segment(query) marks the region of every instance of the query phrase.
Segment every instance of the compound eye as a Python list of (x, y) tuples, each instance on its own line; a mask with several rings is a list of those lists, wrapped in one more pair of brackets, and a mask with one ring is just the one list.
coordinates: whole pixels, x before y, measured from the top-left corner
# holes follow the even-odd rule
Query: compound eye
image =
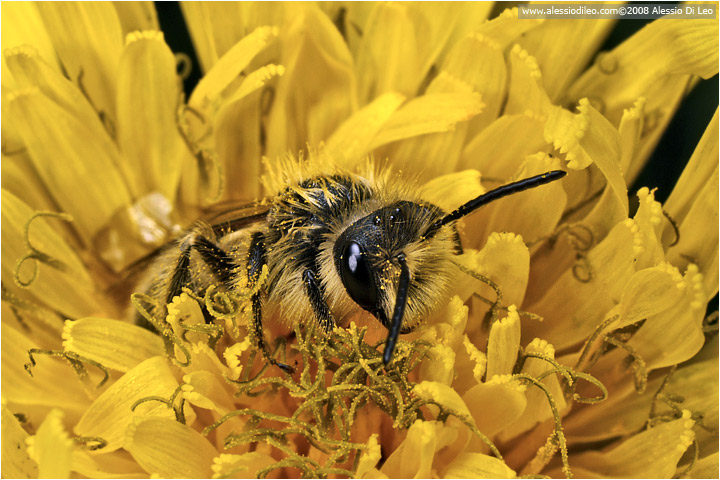
[(367, 257), (358, 243), (354, 242), (349, 242), (344, 249), (340, 263), (341, 278), (347, 292), (354, 301), (363, 308), (370, 311), (374, 311), (376, 306), (377, 296), (377, 290)]

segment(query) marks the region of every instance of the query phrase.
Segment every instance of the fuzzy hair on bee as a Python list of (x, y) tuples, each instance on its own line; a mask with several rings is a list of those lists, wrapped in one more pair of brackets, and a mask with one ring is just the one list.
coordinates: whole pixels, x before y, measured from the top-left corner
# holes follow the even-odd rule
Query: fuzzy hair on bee
[[(252, 332), (266, 360), (291, 373), (292, 368), (271, 358), (263, 333), (263, 319), (278, 317), (290, 322), (317, 322), (326, 333), (361, 309), (368, 311), (389, 331), (382, 359), (386, 364), (391, 360), (399, 334), (410, 332), (437, 309), (449, 290), (453, 268), (452, 256), (463, 251), (454, 221), (495, 199), (562, 178), (566, 172), (558, 170), (515, 182), (485, 193), (448, 213), (418, 197), (413, 182), (404, 181), (387, 169), (379, 170), (369, 161), (356, 173), (337, 168), (324, 154), (311, 153), (308, 159), (288, 157), (273, 163), (266, 162), (267, 173), (263, 179), (266, 189), (276, 194), (248, 208), (224, 211), (196, 224), (161, 254), (138, 289), (167, 304), (186, 287), (201, 295), (212, 285), (227, 291), (249, 287), (258, 291), (252, 297)], [(263, 284), (258, 285), (264, 266), (269, 274)]]

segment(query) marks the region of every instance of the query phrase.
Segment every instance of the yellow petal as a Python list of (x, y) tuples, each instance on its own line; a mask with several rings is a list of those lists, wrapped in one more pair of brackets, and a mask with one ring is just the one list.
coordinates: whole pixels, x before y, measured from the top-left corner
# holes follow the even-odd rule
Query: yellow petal
[(457, 172), (439, 176), (422, 185), (419, 191), (421, 197), (434, 205), (438, 206), (446, 212), (450, 212), (472, 199), (482, 194), (485, 190), (480, 183), (480, 173), (475, 170), (465, 170)]
[(688, 418), (683, 418), (661, 424), (655, 427), (641, 432), (629, 438), (613, 449), (601, 452), (597, 451), (580, 453), (572, 457), (572, 471), (577, 477), (648, 478), (670, 478), (675, 474), (677, 463), (692, 443), (694, 436), (692, 429), (694, 422), (689, 419), (689, 411)]
[(2, 405), (2, 474), (3, 478), (38, 478), (38, 464), (28, 456), (26, 440), (29, 436), (20, 424), (18, 420), (8, 408)]
[[(530, 243), (553, 234), (568, 202), (568, 197), (564, 188), (565, 180), (558, 181), (509, 196), (484, 207), (464, 220), (466, 225), (465, 238), (473, 242), (468, 245), (476, 248), (493, 232), (514, 232)], [(542, 152), (526, 157), (521, 168), (512, 178), (518, 180), (557, 169), (558, 160)]]
[(122, 28), (123, 36), (135, 31), (150, 30), (158, 30), (159, 26), (156, 12), (153, 3), (148, 1), (114, 1), (113, 4), (117, 13)]
[(700, 459), (686, 476), (686, 478), (704, 479), (709, 478), (715, 478), (719, 476), (719, 456), (718, 451)]
[(503, 375), (512, 373), (517, 360), (517, 356), (520, 345), (520, 319), (514, 304), (508, 308), (508, 313), (507, 317), (493, 323), (491, 327), (488, 341), (487, 354), (487, 378), (491, 379), (496, 375)]
[(586, 99), (581, 99), (578, 106), (578, 111), (588, 119), (588, 128), (579, 144), (606, 178), (609, 187), (615, 194), (619, 203), (624, 211), (628, 211), (627, 189), (620, 166), (620, 140), (618, 132), (598, 111), (594, 109)]
[(219, 454), (206, 438), (196, 431), (172, 419), (160, 418), (146, 418), (129, 427), (124, 446), (146, 472), (166, 478), (209, 478), (212, 472), (213, 459)]
[(482, 379), (486, 371), (487, 359), (486, 355), (473, 344), (465, 334), (463, 337), (463, 343), (469, 358), (475, 364), (472, 365), (474, 378), (477, 383), (482, 383)]
[(147, 478), (147, 475), (134, 460), (125, 454), (119, 455), (115, 453), (103, 454), (98, 455), (93, 452), (86, 450), (75, 449), (73, 453), (71, 470), (87, 478)]
[[(227, 52), (239, 39), (232, 34), (225, 22), (242, 18), (239, 11), (241, 7), (239, 3), (231, 2), (211, 2), (190, 1), (181, 3), (184, 18), (190, 32), (202, 71), (207, 73), (221, 56)], [(232, 32), (243, 35), (250, 32)]]
[(646, 99), (641, 97), (635, 101), (632, 107), (624, 110), (618, 129), (621, 145), (621, 169), (628, 184), (632, 184), (640, 172), (643, 165), (642, 158), (638, 153), (643, 132), (643, 127), (645, 111)]
[[(262, 150), (261, 128), (264, 122), (263, 101), (264, 96), (262, 88), (275, 78), (284, 75), (284, 67), (276, 65), (267, 65), (246, 76), (231, 96), (219, 106), (214, 120), (213, 135), (207, 136), (205, 148), (214, 149), (217, 156), (217, 160), (222, 170), (223, 194), (225, 199), (238, 199), (245, 203), (249, 203), (262, 196), (260, 181)], [(243, 125), (243, 129), (238, 129), (238, 125)]]
[(353, 114), (340, 125), (327, 140), (326, 149), (328, 153), (339, 165), (352, 166), (370, 150), (370, 142), (405, 100), (404, 96), (393, 92), (389, 92), (380, 96)]
[[(648, 99), (644, 109), (643, 133), (635, 153), (634, 172), (639, 171), (652, 153), (671, 119), (691, 86), (695, 83), (695, 74), (707, 79), (718, 72), (718, 49), (715, 40), (718, 35), (718, 23), (712, 20), (670, 20), (660, 19), (649, 24), (612, 51), (598, 56), (595, 65), (586, 71), (568, 91), (568, 99), (587, 97), (614, 125), (618, 124), (625, 108), (629, 108), (638, 97)], [(629, 184), (633, 179), (632, 174), (628, 179)]]
[(214, 463), (211, 467), (213, 472), (212, 478), (256, 478), (258, 471), (276, 462), (276, 460), (267, 454), (256, 452), (251, 452), (240, 455), (230, 454), (221, 454), (214, 459)]
[(450, 464), (444, 474), (443, 478), (475, 479), (480, 478), (516, 478), (516, 473), (501, 460), (495, 457), (478, 453), (467, 452), (461, 455)]
[(63, 415), (60, 410), (52, 409), (38, 429), (36, 435), (28, 439), (28, 451), (30, 455), (38, 464), (38, 478), (69, 478), (72, 454), (74, 443), (65, 430), (62, 421)]
[(130, 198), (123, 179), (116, 166), (119, 162), (117, 149), (113, 146), (109, 138), (93, 135), (93, 130), (88, 128), (83, 118), (76, 117), (36, 90), (30, 90), (16, 96), (11, 101), (11, 108), (34, 164), (46, 186), (63, 210), (73, 216), (76, 226), (88, 244), (93, 236), (118, 209), (130, 203)]
[(199, 325), (205, 323), (202, 311), (197, 301), (191, 297), (187, 293), (183, 292), (178, 296), (174, 297), (172, 301), (168, 306), (168, 314), (166, 318), (167, 323), (171, 325), (176, 336), (185, 339), (190, 343), (195, 343), (202, 342), (207, 340), (207, 335), (198, 332), (186, 331), (183, 325)]
[[(690, 359), (699, 351), (705, 340), (702, 327), (708, 295), (704, 292), (703, 275), (699, 273), (695, 265), (691, 264), (683, 278), (675, 286), (681, 293), (681, 298), (668, 309), (648, 318), (646, 322), (628, 343), (631, 347), (635, 348), (645, 362), (648, 368), (660, 368), (676, 364)], [(679, 275), (674, 267), (666, 266), (669, 272)]]
[(454, 389), (447, 385), (437, 382), (423, 381), (414, 386), (412, 392), (419, 397), (423, 399), (432, 401), (443, 406), (444, 408), (454, 412), (467, 419), (471, 419), (470, 412), (462, 399)]
[[(1, 90), (0, 108), (2, 117), (5, 121), (0, 126), (0, 131), (2, 135), (2, 167), (3, 173), (6, 169), (5, 160), (15, 157), (18, 161), (30, 163), (20, 131), (11, 119), (11, 115), (9, 105), (9, 100), (12, 96), (11, 89), (6, 87), (3, 83)], [(2, 68), (8, 72), (3, 74), (6, 78), (10, 76), (10, 72), (5, 62), (6, 57), (2, 55)], [(3, 188), (6, 188), (7, 181), (3, 180)]]
[(441, 422), (417, 420), (410, 428), (404, 441), (387, 459), (380, 471), (390, 478), (432, 478), (436, 476), (433, 467), (434, 454), (443, 447), (453, 442), (457, 436), (455, 429), (446, 426)]
[(676, 20), (660, 19), (652, 22), (607, 54), (599, 57), (595, 65), (588, 70), (573, 84), (568, 93), (570, 99), (587, 97), (600, 99), (604, 108), (602, 112), (614, 125), (619, 122), (623, 109), (631, 106), (638, 97), (648, 97), (648, 112), (660, 107), (661, 116), (672, 117), (672, 110), (667, 112), (668, 97), (673, 93), (667, 82), (671, 77), (692, 74), (707, 78), (718, 73), (718, 51), (717, 47), (718, 25), (715, 20)]
[(143, 328), (122, 321), (89, 317), (74, 321), (67, 320), (62, 334), (64, 351), (70, 351), (91, 359), (109, 368), (124, 372), (128, 371), (143, 361), (151, 357), (163, 355), (165, 351), (161, 337)]
[(697, 265), (703, 277), (704, 291), (706, 295), (705, 301), (709, 301), (718, 289), (718, 227), (718, 170), (717, 165), (714, 171), (698, 194), (696, 202), (692, 206), (683, 222), (679, 225), (681, 234), (679, 242), (669, 250), (667, 257), (674, 265), (685, 266), (690, 261)]
[[(676, 222), (682, 222), (692, 206), (700, 197), (698, 193), (712, 177), (713, 171), (717, 169), (718, 149), (718, 111), (717, 108), (705, 131), (664, 206)], [(669, 225), (665, 228), (667, 235), (671, 233), (672, 229)]]
[(455, 374), (454, 368), (455, 358), (455, 352), (448, 346), (440, 344), (434, 346), (429, 349), (419, 371), (419, 379), (422, 381), (429, 381), (441, 383), (449, 386), (452, 384)]
[(223, 416), (235, 408), (229, 400), (233, 394), (221, 384), (218, 376), (213, 373), (206, 371), (195, 371), (183, 377), (183, 397), (192, 404), (201, 408), (212, 410)]
[[(466, 121), (478, 114), (482, 109), (484, 105), (477, 93), (437, 93), (420, 96), (409, 101), (393, 114), (371, 143), (373, 149), (388, 143), (426, 134), (449, 131), (459, 122)], [(425, 159), (429, 166), (433, 159)]]
[[(698, 265), (705, 278), (705, 291), (711, 296), (717, 291), (718, 277), (717, 261), (718, 255), (717, 243), (718, 207), (718, 114), (717, 109), (713, 117), (690, 160), (684, 170), (665, 206), (667, 210), (679, 227), (680, 236), (676, 244), (669, 248), (667, 257), (675, 266), (684, 267), (690, 261)], [(667, 226), (663, 235), (663, 243), (672, 242), (676, 235), (671, 226)]]
[(585, 217), (582, 221), (582, 225), (590, 229), (592, 233), (593, 242), (597, 241), (596, 239), (604, 238), (614, 226), (626, 218), (628, 213), (620, 202), (612, 189), (606, 186), (597, 202), (594, 204), (592, 210)]
[(620, 142), (618, 133), (610, 123), (591, 106), (587, 99), (581, 99), (578, 108), (579, 114), (575, 115), (557, 107), (552, 107), (549, 114), (545, 129), (545, 137), (548, 142), (552, 142), (556, 149), (565, 154), (565, 158), (568, 162), (568, 167), (573, 169), (586, 168), (592, 161), (596, 164), (605, 177), (609, 186), (615, 194), (618, 202), (624, 212), (628, 210), (627, 190), (620, 167)]
[[(204, 371), (210, 373), (218, 378), (222, 378), (229, 373), (228, 367), (222, 362), (215, 351), (209, 347), (206, 333), (205, 339), (191, 345), (190, 353), (192, 358), (191, 364), (183, 368), (184, 373), (190, 373)], [(212, 387), (203, 381), (201, 384), (201, 389), (209, 393)], [(179, 352), (175, 355), (181, 355)]]
[[(284, 67), (276, 65), (267, 65), (247, 75), (234, 93), (220, 106), (215, 119), (214, 134), (211, 138), (215, 142), (207, 147), (214, 148), (223, 173), (224, 186), (223, 190), (224, 198), (235, 199), (248, 203), (262, 196), (260, 181), (262, 149), (261, 127), (264, 121), (263, 102), (263, 87), (285, 73)], [(238, 129), (238, 125), (243, 125), (243, 129)]]
[[(470, 34), (456, 43), (449, 51), (443, 63), (439, 76), (446, 73), (472, 87), (473, 91), (478, 92), (486, 105), (482, 112), (469, 123), (468, 134), (473, 135), (482, 130), (498, 117), (505, 95), (507, 76), (507, 69), (502, 49), (499, 44), (489, 37), (476, 34)], [(428, 88), (428, 92), (431, 91), (433, 83)]]
[(191, 106), (204, 110), (210, 108), (220, 100), (220, 96), (229, 85), (234, 82), (255, 56), (269, 45), (278, 36), (278, 28), (262, 27), (257, 29), (237, 43), (226, 53), (222, 57), (202, 79), (195, 88), (189, 102)]
[[(272, 158), (305, 148), (308, 144), (314, 145), (328, 138), (332, 133), (357, 107), (353, 61), (345, 43), (331, 20), (316, 5), (308, 5), (292, 19), (282, 39), (283, 51), (280, 61), (286, 68), (286, 73), (278, 81), (267, 127), (267, 155)], [(322, 78), (321, 83), (312, 79)]]
[[(594, 442), (614, 437), (630, 435), (642, 429), (647, 421), (655, 394), (665, 379), (664, 375), (649, 379), (645, 394), (638, 394), (634, 388), (626, 388), (622, 391), (615, 392), (604, 401), (591, 407), (577, 410), (563, 420), (563, 424), (569, 443), (578, 442)], [(716, 387), (718, 374), (717, 344), (710, 342), (690, 362), (680, 365), (664, 388), (664, 393), (682, 395), (683, 401), (679, 406), (702, 414), (705, 424), (715, 424), (717, 420), (718, 391)], [(666, 409), (657, 406), (656, 412), (662, 412)]]
[[(42, 301), (39, 302), (65, 315), (74, 317), (87, 315), (103, 309), (92, 281), (82, 262), (70, 246), (58, 235), (44, 218), (35, 218), (30, 222), (34, 212), (18, 198), (3, 189), (2, 194), (2, 256), (4, 260), (2, 266), (2, 280), (12, 291), (17, 290), (16, 280), (28, 286), (23, 290)], [(33, 258), (26, 258), (18, 268), (18, 262), (27, 255), (38, 251), (52, 259), (43, 263)], [(24, 239), (27, 231), (29, 236), (30, 246), (26, 245)], [(51, 266), (52, 261), (61, 262), (57, 269)], [(63, 220), (50, 220), (56, 222)]]
[[(632, 219), (627, 219), (614, 227), (607, 236), (588, 253), (586, 258), (562, 274), (544, 294), (542, 298), (523, 308), (544, 317), (543, 323), (528, 322), (522, 326), (525, 334), (552, 338), (556, 348), (563, 349), (586, 339), (603, 320), (605, 313), (615, 306), (635, 270), (634, 266), (642, 247), (636, 246), (634, 242), (642, 243), (637, 224)], [(603, 286), (601, 291), (599, 285)]]
[(293, 8), (286, 4), (270, 2), (214, 2), (188, 1), (180, 4), (186, 22), (203, 72), (208, 72), (224, 54), (228, 52), (237, 42), (257, 28), (263, 26), (280, 26), (286, 17), (292, 17)]
[[(511, 233), (492, 233), (487, 239), (484, 248), (475, 254), (469, 251), (459, 258), (466, 267), (485, 276), (499, 285), (503, 296), (503, 305), (515, 304), (521, 306), (527, 288), (530, 262), (530, 256), (529, 251), (523, 241), (522, 236)], [(482, 283), (475, 282), (475, 289), (485, 297), (494, 301), (496, 294), (490, 287)]]
[[(264, 114), (262, 110), (263, 92), (262, 88), (275, 78), (284, 74), (284, 67), (276, 65), (267, 65), (247, 75), (233, 94), (220, 106), (215, 118), (214, 135), (208, 139), (215, 141), (207, 147), (214, 149), (223, 173), (223, 198), (240, 200), (246, 204), (261, 197), (262, 193), (260, 183), (262, 150), (261, 127)], [(243, 129), (238, 129), (238, 125), (243, 125)]]
[(81, 82), (96, 108), (113, 118), (115, 117), (115, 91), (117, 70), (123, 39), (120, 22), (113, 4), (100, 2), (52, 3), (38, 3), (39, 11), (58, 55), (69, 78), (76, 82)]
[[(114, 451), (123, 446), (127, 429), (134, 419), (155, 416), (175, 420), (175, 414), (167, 405), (156, 401), (147, 401), (137, 406), (133, 412), (131, 408), (135, 402), (141, 399), (154, 396), (169, 399), (178, 385), (164, 357), (152, 357), (133, 368), (113, 384), (92, 403), (73, 430), (77, 435), (103, 438), (108, 444), (101, 450), (105, 452)], [(187, 422), (191, 423), (192, 416)]]
[(107, 132), (96, 112), (80, 90), (60, 72), (41, 58), (36, 50), (26, 46), (5, 50), (3, 55), (9, 69), (12, 73), (17, 82), (19, 89), (37, 87), (43, 94), (72, 115), (83, 120), (84, 125), (91, 131), (87, 133), (101, 137), (107, 137)]
[(440, 58), (446, 58), (452, 48), (463, 39), (472, 34), (481, 26), (487, 23), (489, 17), (493, 10), (494, 4), (487, 2), (467, 2), (465, 3), (457, 3), (454, 5), (459, 11), (455, 26), (451, 29), (449, 39), (447, 42), (446, 51), (440, 54)]
[(684, 286), (682, 282), (682, 276), (668, 264), (663, 264), (657, 267), (647, 268), (635, 273), (631, 278), (620, 300), (620, 313), (621, 317), (617, 323), (613, 323), (614, 329), (629, 325), (664, 311), (682, 301)]
[(393, 91), (408, 95), (415, 94), (421, 82), (443, 48), (460, 16), (461, 9), (449, 9), (442, 4), (376, 3), (368, 16), (366, 22), (362, 27), (363, 34), (358, 47), (355, 67), (360, 101), (364, 104), (382, 93)]
[(434, 318), (428, 319), (427, 325), (434, 335), (434, 341), (440, 344), (448, 346), (456, 352), (462, 343), (462, 336), (467, 324), (468, 318), (468, 308), (460, 297), (456, 295), (453, 296), (445, 309), (441, 309)]
[[(36, 4), (29, 2), (9, 2), (2, 5), (1, 10), (5, 26), (1, 33), (1, 41), (4, 50), (23, 45), (30, 45), (39, 51), (40, 56), (57, 72), (61, 71), (56, 52), (43, 23)], [(4, 57), (2, 70), (3, 78), (3, 87), (12, 85), (12, 73), (6, 69)]]
[[(2, 188), (17, 197), (22, 198), (25, 203), (33, 210), (51, 211), (56, 209), (57, 207), (36, 172), (27, 153), (23, 152), (12, 155), (2, 155), (2, 160), (1, 164), (2, 172)], [(65, 235), (70, 226), (63, 228), (58, 225), (57, 231)], [(2, 118), (8, 118), (3, 114)]]
[(514, 41), (544, 22), (543, 20), (522, 20), (518, 19), (518, 11), (517, 7), (512, 7), (504, 10), (501, 14), (489, 21), (482, 23), (477, 29), (478, 33), (489, 37), (500, 43), (501, 48), (504, 50)]
[(490, 438), (518, 419), (527, 406), (527, 401), (525, 393), (526, 387), (508, 375), (494, 377), (487, 382), (476, 385), (467, 391), (462, 397), (475, 421), (478, 430)]
[(232, 380), (237, 380), (240, 376), (244, 365), (241, 357), (244, 352), (249, 350), (253, 345), (250, 337), (246, 337), (243, 341), (235, 343), (235, 344), (225, 349), (223, 353), (223, 357), (229, 370), (228, 377)]
[(535, 114), (544, 114), (551, 105), (549, 98), (542, 85), (542, 75), (537, 63), (536, 59), (518, 45), (515, 45), (510, 53), (510, 81), (507, 100), (503, 113), (509, 115), (531, 112)]
[[(31, 369), (32, 377), (24, 368), (24, 364), (29, 363), (28, 350), (38, 348), (37, 344), (7, 322), (2, 321), (2, 392), (3, 400), (11, 408), (27, 413), (28, 420), (38, 426), (50, 408), (59, 408), (63, 410), (69, 423), (77, 421), (84, 412), (88, 405), (87, 395), (83, 391), (82, 385), (72, 367), (64, 360), (41, 355), (35, 355), (36, 365)], [(65, 379), (60, 383), (58, 379)], [(88, 367), (89, 371), (94, 367)]]
[(380, 445), (378, 443), (378, 435), (373, 433), (367, 443), (367, 447), (360, 456), (357, 469), (355, 471), (356, 478), (388, 478), (381, 474), (375, 467), (382, 457)]
[(554, 103), (562, 103), (567, 88), (585, 68), (615, 24), (616, 20), (612, 19), (599, 19), (588, 22), (582, 19), (558, 19), (548, 20), (517, 39), (521, 46), (529, 51), (537, 60), (539, 66), (543, 73), (542, 83), (549, 98)]
[[(459, 159), (467, 128), (467, 124), (463, 123), (457, 125), (454, 131), (445, 133), (434, 133), (394, 143), (379, 149), (374, 152), (375, 157), (392, 159), (392, 164), (417, 173), (417, 177), (421, 180), (426, 180), (453, 172)], [(443, 159), (442, 163), (437, 159)]]
[[(548, 397), (539, 387), (530, 385), (526, 391), (527, 405), (519, 418), (500, 432), (500, 438), (505, 441), (527, 431), (542, 421), (553, 417), (553, 413), (549, 405)], [(561, 412), (565, 409), (566, 405), (563, 391), (556, 375), (546, 376), (542, 381), (554, 401), (556, 409)], [(537, 378), (552, 368), (550, 364), (541, 358), (527, 358), (523, 366), (522, 373)], [(554, 359), (555, 348), (546, 341), (535, 338), (526, 348), (524, 352), (542, 355), (550, 359)]]
[(117, 140), (125, 161), (124, 167), (126, 176), (133, 185), (133, 190), (137, 195), (159, 190), (168, 199), (174, 200), (181, 170), (189, 160), (187, 148), (178, 131), (177, 108), (180, 95), (174, 55), (164, 41), (162, 32), (146, 31), (129, 34), (119, 65), (117, 81)]
[(479, 170), (485, 178), (510, 178), (519, 168), (526, 156), (548, 148), (543, 132), (544, 126), (544, 119), (529, 112), (524, 112), (520, 115), (503, 115), (484, 129), (465, 145), (457, 169), (472, 168)]
[(285, 71), (285, 67), (281, 65), (270, 64), (262, 67), (252, 72), (245, 77), (231, 97), (229, 97), (228, 102), (233, 102), (239, 100), (256, 91), (266, 85), (270, 79), (284, 75)]

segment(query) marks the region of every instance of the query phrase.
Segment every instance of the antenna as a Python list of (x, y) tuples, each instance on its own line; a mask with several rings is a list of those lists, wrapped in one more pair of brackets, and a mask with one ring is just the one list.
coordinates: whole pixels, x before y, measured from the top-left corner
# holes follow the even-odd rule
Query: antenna
[(444, 217), (433, 225), (433, 228), (438, 228), (465, 216), (479, 208), (500, 198), (549, 183), (560, 179), (566, 176), (567, 172), (560, 170), (555, 170), (521, 180), (496, 188), (469, 201)]
[(393, 315), (389, 327), (389, 331), (386, 344), (383, 355), (383, 361), (386, 366), (389, 363), (394, 351), (399, 334), (407, 302), (410, 279), (409, 269), (405, 260), (405, 255), (401, 253), (396, 257), (400, 264), (401, 270)]

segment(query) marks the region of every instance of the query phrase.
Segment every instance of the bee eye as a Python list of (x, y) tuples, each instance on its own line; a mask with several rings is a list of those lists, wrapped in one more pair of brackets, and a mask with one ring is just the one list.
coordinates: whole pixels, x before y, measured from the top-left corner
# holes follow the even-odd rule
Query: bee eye
[(366, 310), (373, 311), (376, 309), (377, 291), (369, 263), (365, 254), (358, 243), (354, 242), (349, 242), (344, 249), (340, 263), (340, 270), (342, 282), (351, 298), (359, 305)]

